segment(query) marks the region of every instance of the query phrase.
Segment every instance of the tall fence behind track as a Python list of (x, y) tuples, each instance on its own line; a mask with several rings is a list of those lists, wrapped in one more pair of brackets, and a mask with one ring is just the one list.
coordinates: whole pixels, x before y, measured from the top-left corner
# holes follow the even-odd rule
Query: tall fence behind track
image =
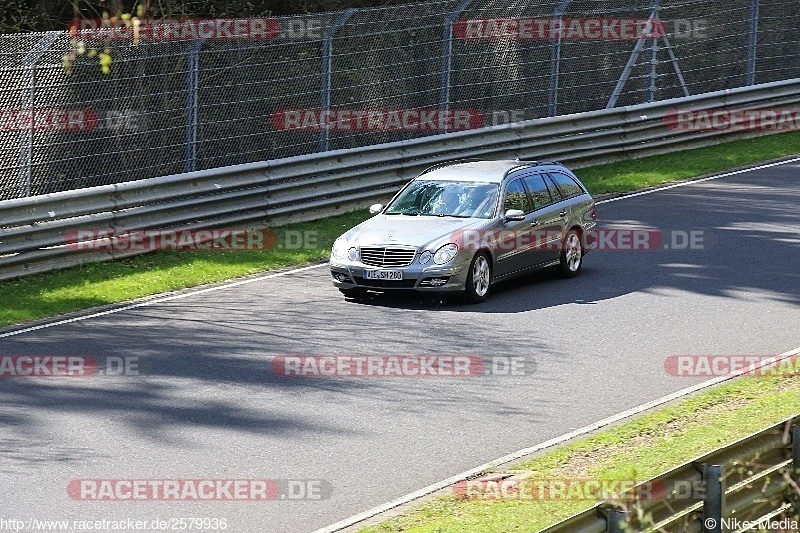
[[(639, 104), (800, 77), (800, 11), (794, 1), (776, 0), (535, 0), (528, 2), (485, 0), (448, 0), (289, 17), (224, 22), (212, 32), (200, 21), (153, 21), (158, 30), (135, 39), (127, 32), (91, 30), (96, 21), (76, 21), (77, 32), (0, 35), (0, 200), (132, 181), (208, 169), (421, 138), (439, 134)], [(105, 75), (93, 54), (107, 52), (111, 58), (110, 72)], [(68, 69), (63, 58), (80, 51)]]

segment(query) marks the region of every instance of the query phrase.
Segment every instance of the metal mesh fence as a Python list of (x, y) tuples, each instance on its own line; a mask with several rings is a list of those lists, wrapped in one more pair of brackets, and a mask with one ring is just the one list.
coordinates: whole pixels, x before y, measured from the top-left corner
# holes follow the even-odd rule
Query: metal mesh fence
[(176, 21), (176, 31), (138, 41), (101, 34), (82, 34), (85, 48), (109, 51), (114, 61), (109, 74), (102, 74), (96, 60), (80, 55), (69, 73), (61, 62), (76, 45), (66, 32), (0, 36), (0, 199), (5, 199), (412, 138), (459, 130), (646, 102), (771, 81), (800, 77), (800, 12), (795, 3), (778, 0), (553, 0), (543, 1), (453, 0), (261, 20), (269, 32), (204, 36), (201, 21)]

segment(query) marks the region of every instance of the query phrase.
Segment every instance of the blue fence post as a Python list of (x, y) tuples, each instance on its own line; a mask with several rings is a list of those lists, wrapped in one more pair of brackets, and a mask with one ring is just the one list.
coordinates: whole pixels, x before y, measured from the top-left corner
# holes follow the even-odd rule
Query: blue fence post
[(607, 510), (606, 517), (606, 533), (622, 533), (628, 530), (628, 512), (615, 508)]
[(453, 25), (455, 21), (472, 2), (474, 0), (462, 0), (455, 9), (446, 16), (444, 23), (443, 45), (441, 75), (440, 94), (439, 117), (439, 128), (440, 132), (446, 132), (445, 122), (450, 106), (450, 95), (452, 63), (453, 31)]
[(755, 85), (756, 54), (757, 50), (758, 16), (759, 18), (759, 0), (751, 0), (750, 21), (748, 42), (747, 65), (747, 78), (746, 85)]
[(704, 464), (702, 466), (703, 470), (702, 475), (705, 488), (705, 496), (703, 504), (702, 525), (702, 529), (703, 533), (722, 533), (722, 518), (724, 515), (724, 507), (725, 489), (723, 473), (723, 466)]
[[(562, 16), (568, 7), (572, 0), (563, 0), (554, 12), (553, 25), (557, 25), (558, 33), (551, 49), (551, 65), (550, 84), (548, 98), (548, 116), (556, 116), (557, 112), (560, 69), (560, 61), (563, 31)], [(554, 28), (551, 27), (551, 33)]]
[(657, 88), (657, 80), (658, 74), (657, 70), (659, 45), (658, 46), (659, 33), (661, 25), (659, 18), (659, 12), (662, 6), (655, 6), (655, 17), (650, 19), (652, 24), (650, 25), (652, 36), (650, 52), (650, 72), (647, 102), (652, 102), (656, 100)]
[(196, 170), (196, 154), (199, 96), (199, 53), (205, 41), (205, 39), (193, 41), (189, 51), (188, 62), (187, 114), (186, 137), (185, 172), (191, 172)]
[(791, 425), (792, 445), (792, 457), (793, 461), (792, 468), (792, 474), (793, 478), (796, 482), (800, 482), (800, 426), (796, 425)]
[[(645, 40), (642, 36), (638, 38), (631, 55), (628, 60), (607, 104), (606, 109), (614, 108), (621, 94), (625, 84), (629, 78), (641, 52), (644, 47)], [(650, 7), (650, 21), (656, 18), (658, 13), (660, 0), (652, 0)]]
[(32, 175), (34, 144), (34, 117), (36, 94), (36, 64), (42, 56), (58, 38), (61, 32), (48, 32), (25, 57), (22, 62), (24, 80), (23, 85), (27, 90), (27, 96), (20, 107), (27, 110), (31, 113), (31, 127), (25, 131), (20, 148), (20, 161), (21, 179), (19, 187), (19, 195), (23, 197), (31, 197), (32, 189)]
[[(333, 39), (338, 31), (358, 10), (354, 8), (349, 8), (343, 12), (335, 22), (327, 30), (323, 39), (322, 46), (322, 74), (321, 107), (323, 120), (327, 123), (327, 119), (331, 105), (332, 76), (333, 64)], [(321, 127), (321, 131), (319, 143), (319, 152), (325, 152), (329, 150), (329, 130), (324, 123)]]
[(658, 61), (657, 57), (658, 49), (658, 43), (656, 39), (652, 39), (650, 51), (650, 69), (647, 102), (651, 102), (655, 101), (657, 88), (657, 65)]

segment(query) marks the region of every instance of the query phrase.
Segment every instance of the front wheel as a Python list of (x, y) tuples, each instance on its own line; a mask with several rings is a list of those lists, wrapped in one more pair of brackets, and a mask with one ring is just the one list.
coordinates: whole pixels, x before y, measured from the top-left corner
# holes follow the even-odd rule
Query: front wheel
[(577, 231), (573, 229), (568, 232), (563, 242), (562, 249), (560, 256), (560, 263), (558, 269), (560, 274), (564, 277), (569, 278), (577, 276), (582, 266), (583, 252), (580, 236)]
[(487, 297), (489, 292), (491, 280), (491, 266), (488, 257), (485, 253), (477, 253), (474, 257), (471, 263), (466, 281), (465, 294), (466, 300), (472, 303), (479, 303), (484, 301)]

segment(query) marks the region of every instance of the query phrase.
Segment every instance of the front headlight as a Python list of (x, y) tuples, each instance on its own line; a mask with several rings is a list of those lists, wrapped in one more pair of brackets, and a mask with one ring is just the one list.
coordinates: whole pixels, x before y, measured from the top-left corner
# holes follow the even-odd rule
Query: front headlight
[(456, 255), (458, 251), (458, 248), (456, 244), (451, 243), (445, 245), (441, 247), (435, 252), (434, 257), (434, 262), (439, 265), (443, 265), (447, 263), (453, 259)]
[(331, 254), (332, 258), (340, 261), (344, 260), (347, 253), (347, 244), (344, 238), (340, 237), (334, 242)]

